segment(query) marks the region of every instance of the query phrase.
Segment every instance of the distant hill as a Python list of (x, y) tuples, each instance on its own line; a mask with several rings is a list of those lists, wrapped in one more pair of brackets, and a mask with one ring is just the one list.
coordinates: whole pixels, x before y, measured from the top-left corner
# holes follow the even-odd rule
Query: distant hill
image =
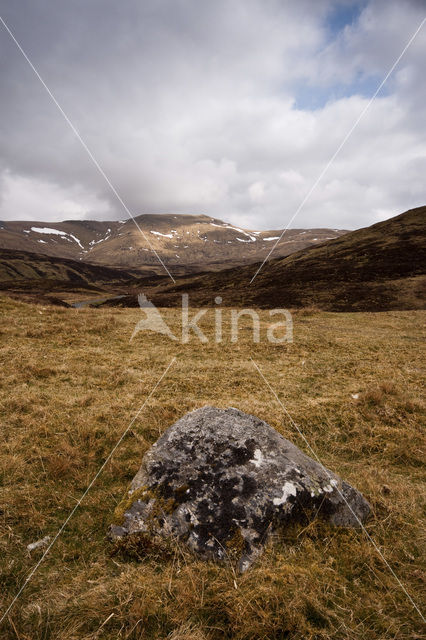
[(110, 295), (121, 291), (125, 284), (133, 280), (135, 275), (130, 271), (83, 263), (78, 261), (44, 255), (23, 251), (0, 249), (0, 291), (32, 302), (55, 303), (63, 303), (67, 293), (73, 291), (78, 293), (77, 298), (82, 298), (94, 292)]
[[(173, 275), (206, 270), (213, 271), (262, 260), (283, 230), (254, 231), (238, 228), (221, 220), (203, 215), (158, 215), (140, 215), (135, 219), (149, 242), (143, 236), (132, 220), (120, 221), (65, 221), (61, 223), (0, 221), (0, 248), (25, 251), (96, 264), (133, 269), (153, 269), (161, 275), (164, 270), (148, 243), (157, 251), (164, 263), (170, 267)], [(341, 236), (346, 231), (334, 229), (291, 229), (286, 232), (273, 253), (276, 257), (285, 256), (304, 248)]]
[[(318, 305), (321, 309), (343, 311), (378, 311), (388, 309), (411, 309), (426, 308), (426, 207), (418, 207), (393, 218), (353, 232), (315, 247), (303, 250), (284, 258), (275, 258), (266, 263), (251, 285), (250, 281), (259, 266), (254, 264), (212, 273), (180, 278), (175, 286), (165, 283), (160, 288), (140, 287), (158, 306), (173, 306), (180, 303), (180, 295), (186, 291), (190, 296), (190, 304), (194, 306), (213, 305), (215, 296), (221, 295), (224, 305), (233, 306), (284, 307), (289, 308)], [(119, 303), (130, 305), (137, 304), (133, 296)]]
[(134, 272), (78, 262), (74, 260), (60, 258), (37, 254), (29, 252), (0, 249), (0, 282), (23, 280), (38, 280), (45, 279), (59, 281), (67, 281), (77, 283), (91, 283), (100, 282), (107, 283), (128, 281), (134, 277)]

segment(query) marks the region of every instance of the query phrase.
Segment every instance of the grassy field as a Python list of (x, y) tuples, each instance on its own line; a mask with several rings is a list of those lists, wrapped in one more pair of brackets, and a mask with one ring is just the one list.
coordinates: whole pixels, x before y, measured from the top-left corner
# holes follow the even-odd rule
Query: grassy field
[[(294, 527), (279, 534), (256, 565), (243, 575), (236, 575), (233, 566), (201, 562), (176, 543), (165, 556), (155, 552), (140, 559), (116, 554), (104, 537), (115, 508), (139, 466), (143, 453), (171, 423), (188, 411), (206, 404), (222, 407), (233, 406), (264, 419), (305, 451), (307, 447), (254, 367), (253, 358), (324, 464), (362, 491), (372, 505), (373, 515), (367, 525), (368, 533), (417, 605), (422, 607), (422, 572), (424, 481), (422, 425), (426, 410), (422, 398), (422, 326), (424, 311), (338, 314), (302, 310), (294, 314), (294, 344), (253, 344), (249, 325), (242, 326), (238, 343), (231, 344), (226, 324), (223, 344), (202, 344), (195, 338), (185, 346), (158, 334), (140, 332), (132, 342), (128, 341), (141, 314), (139, 309), (68, 309), (25, 304), (4, 297), (0, 299), (2, 346), (0, 492), (0, 605), (3, 613), (44, 551), (27, 551), (27, 545), (48, 535), (54, 536), (144, 402), (144, 407), (0, 627), (0, 637), (24, 640), (123, 639), (218, 640), (223, 638), (248, 639), (413, 639), (422, 637), (422, 619), (364, 532), (331, 528), (320, 521)], [(170, 308), (163, 311), (173, 329), (179, 325), (179, 312)], [(175, 355), (176, 360), (153, 393), (148, 396)], [(269, 320), (268, 312), (261, 311), (263, 336)], [(214, 318), (212, 310), (203, 327)]]

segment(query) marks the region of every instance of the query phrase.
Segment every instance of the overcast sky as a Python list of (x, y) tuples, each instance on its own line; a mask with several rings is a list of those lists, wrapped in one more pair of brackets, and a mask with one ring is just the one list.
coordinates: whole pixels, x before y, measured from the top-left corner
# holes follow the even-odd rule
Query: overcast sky
[[(109, 0), (0, 0), (0, 13), (134, 215), (145, 213), (204, 213), (253, 229), (284, 227), (426, 15), (426, 0), (333, 0)], [(426, 84), (425, 80), (426, 30), (424, 26), (332, 165), (293, 222), (292, 227), (358, 228), (426, 203)], [(125, 219), (126, 214), (1, 23), (0, 28), (0, 219), (57, 221), (76, 218)]]

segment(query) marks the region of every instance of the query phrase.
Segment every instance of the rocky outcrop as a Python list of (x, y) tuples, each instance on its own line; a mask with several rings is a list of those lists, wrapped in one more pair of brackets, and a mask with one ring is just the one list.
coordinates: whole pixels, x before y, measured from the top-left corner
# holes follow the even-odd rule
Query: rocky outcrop
[(167, 430), (146, 454), (125, 498), (116, 511), (115, 523), (110, 528), (110, 536), (117, 541), (144, 534), (159, 538), (176, 537), (185, 541), (190, 548), (205, 558), (226, 559), (230, 554), (237, 559), (240, 570), (244, 571), (262, 550), (271, 531), (310, 513), (322, 516), (335, 525), (358, 528), (370, 513), (369, 505), (360, 493), (336, 475), (311, 458), (262, 420), (233, 408), (223, 409), (204, 407), (185, 415)]

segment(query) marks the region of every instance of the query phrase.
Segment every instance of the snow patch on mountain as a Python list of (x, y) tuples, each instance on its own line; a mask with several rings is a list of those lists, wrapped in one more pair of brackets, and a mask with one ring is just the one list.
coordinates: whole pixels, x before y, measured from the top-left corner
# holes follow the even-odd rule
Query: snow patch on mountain
[[(35, 232), (38, 233), (52, 235), (57, 235), (69, 241), (74, 240), (83, 250), (84, 248), (80, 241), (77, 237), (72, 234), (66, 232), (51, 228), (45, 227), (36, 227), (32, 226), (30, 231), (29, 230), (24, 230), (25, 233)], [(46, 243), (45, 241), (42, 242)]]
[[(66, 236), (67, 234), (63, 231), (62, 231), (55, 229), (46, 227), (40, 228), (42, 227), (31, 227), (31, 231), (32, 231), (38, 233), (54, 235)], [(24, 232), (29, 233), (30, 231), (26, 231)]]
[(171, 233), (167, 234), (163, 234), (163, 233), (151, 230), (150, 233), (155, 235), (169, 238), (173, 238), (173, 234)]
[(75, 236), (71, 234), (66, 234), (66, 236), (68, 236), (72, 238), (83, 250), (84, 248), (81, 243), (79, 239)]

